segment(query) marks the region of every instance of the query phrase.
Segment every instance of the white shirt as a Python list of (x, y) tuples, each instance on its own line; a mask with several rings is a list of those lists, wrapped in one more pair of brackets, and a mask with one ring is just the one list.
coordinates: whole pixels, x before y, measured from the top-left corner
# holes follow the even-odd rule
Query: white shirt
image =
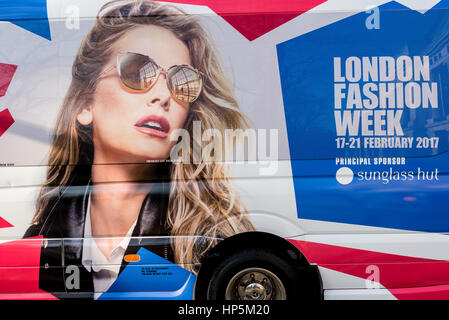
[(137, 218), (136, 220), (122, 240), (113, 250), (110, 255), (110, 260), (108, 261), (104, 254), (103, 254), (94, 238), (92, 238), (92, 233), (90, 209), (91, 196), (89, 193), (87, 210), (84, 231), (84, 235), (82, 257), (82, 263), (87, 270), (92, 273), (94, 288), (94, 297), (95, 301), (103, 292), (106, 292), (116, 279), (118, 275), (124, 254), (129, 243), (132, 233), (137, 222)]

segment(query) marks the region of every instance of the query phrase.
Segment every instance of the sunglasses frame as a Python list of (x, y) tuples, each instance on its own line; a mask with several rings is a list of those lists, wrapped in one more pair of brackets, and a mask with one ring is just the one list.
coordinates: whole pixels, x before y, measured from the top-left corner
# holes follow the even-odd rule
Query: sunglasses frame
[[(174, 65), (170, 67), (166, 70), (159, 65), (150, 57), (146, 55), (138, 53), (132, 52), (122, 51), (118, 51), (116, 58), (116, 63), (103, 71), (98, 77), (99, 80), (107, 73), (116, 68), (119, 76), (120, 82), (125, 88), (131, 92), (136, 93), (142, 93), (147, 92), (152, 89), (157, 82), (161, 73), (165, 74), (166, 78), (171, 69), (174, 68), (181, 67), (186, 68), (198, 74), (200, 83), (200, 88), (198, 96), (193, 101), (189, 102), (185, 102), (177, 98), (172, 92), (169, 87), (170, 94), (175, 100), (184, 103), (192, 103), (198, 99), (201, 93), (203, 86), (203, 79), (204, 73), (193, 67), (189, 65), (184, 64), (180, 65)], [(122, 80), (120, 64), (120, 57), (126, 55), (137, 55), (145, 57), (149, 59), (149, 62), (153, 63), (157, 68), (157, 72), (154, 83), (146, 89), (140, 90), (131, 88), (125, 84), (123, 80)]]

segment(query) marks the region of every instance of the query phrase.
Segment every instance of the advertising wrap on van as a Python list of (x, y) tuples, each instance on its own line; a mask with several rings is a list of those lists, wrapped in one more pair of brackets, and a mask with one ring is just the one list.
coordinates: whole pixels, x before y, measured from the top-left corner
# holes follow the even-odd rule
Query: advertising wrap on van
[[(205, 280), (204, 262), (234, 242), (243, 248), (253, 234), (285, 242), (285, 247), (300, 253), (306, 263), (317, 268), (325, 299), (379, 297), (385, 299), (449, 299), (449, 178), (449, 1), (319, 0), (261, 2), (209, 0), (177, 0), (161, 2), (146, 0), (22, 0), (17, 2), (0, 0), (0, 219), (0, 299), (196, 299)], [(275, 283), (262, 290), (264, 299), (282, 299), (291, 296), (292, 289), (276, 290)], [(239, 299), (244, 295), (237, 286), (226, 298)], [(244, 283), (263, 285), (255, 273)], [(266, 240), (263, 245), (274, 253), (276, 245)]]

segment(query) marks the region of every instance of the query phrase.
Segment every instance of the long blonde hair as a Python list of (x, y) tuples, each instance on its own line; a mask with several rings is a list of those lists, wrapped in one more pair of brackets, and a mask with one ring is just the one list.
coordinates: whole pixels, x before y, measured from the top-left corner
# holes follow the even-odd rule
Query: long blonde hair
[[(83, 41), (74, 62), (72, 72), (72, 81), (62, 105), (57, 121), (50, 151), (47, 176), (38, 198), (34, 223), (41, 223), (45, 220), (55, 195), (67, 184), (73, 172), (74, 166), (92, 163), (92, 131), (77, 124), (76, 117), (82, 108), (91, 102), (95, 93), (95, 82), (111, 55), (113, 44), (129, 30), (144, 25), (156, 25), (170, 30), (185, 43), (189, 50), (193, 66), (205, 74), (203, 90), (200, 97), (190, 105), (190, 110), (185, 126), (192, 138), (193, 121), (200, 121), (203, 129), (217, 129), (222, 132), (226, 129), (238, 129), (247, 127), (247, 121), (240, 111), (231, 86), (222, 70), (212, 42), (199, 24), (194, 18), (175, 7), (148, 1), (119, 1), (110, 2), (103, 6), (94, 25)], [(172, 244), (176, 261), (192, 271), (192, 265), (199, 262), (202, 254), (219, 240), (241, 232), (252, 231), (254, 227), (246, 216), (246, 209), (237, 194), (224, 164), (216, 161), (209, 162), (191, 163), (175, 162), (170, 164), (170, 175), (171, 185), (166, 224), (173, 236)], [(203, 236), (211, 241), (199, 241), (193, 236)], [(202, 141), (193, 141), (201, 147)]]

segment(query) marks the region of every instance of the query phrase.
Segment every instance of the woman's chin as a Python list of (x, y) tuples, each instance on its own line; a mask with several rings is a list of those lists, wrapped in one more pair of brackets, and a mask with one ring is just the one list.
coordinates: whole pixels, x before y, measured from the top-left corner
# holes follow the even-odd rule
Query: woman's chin
[(120, 163), (135, 164), (166, 161), (170, 156), (170, 150), (167, 146), (153, 143), (134, 143), (125, 145), (125, 143), (121, 144), (116, 142), (114, 146), (96, 148), (94, 158), (96, 163)]
[(136, 160), (132, 162), (135, 163), (157, 163), (170, 161), (166, 159), (169, 157), (164, 154), (156, 154), (153, 152), (142, 152), (137, 154), (136, 155), (135, 153), (133, 158)]

